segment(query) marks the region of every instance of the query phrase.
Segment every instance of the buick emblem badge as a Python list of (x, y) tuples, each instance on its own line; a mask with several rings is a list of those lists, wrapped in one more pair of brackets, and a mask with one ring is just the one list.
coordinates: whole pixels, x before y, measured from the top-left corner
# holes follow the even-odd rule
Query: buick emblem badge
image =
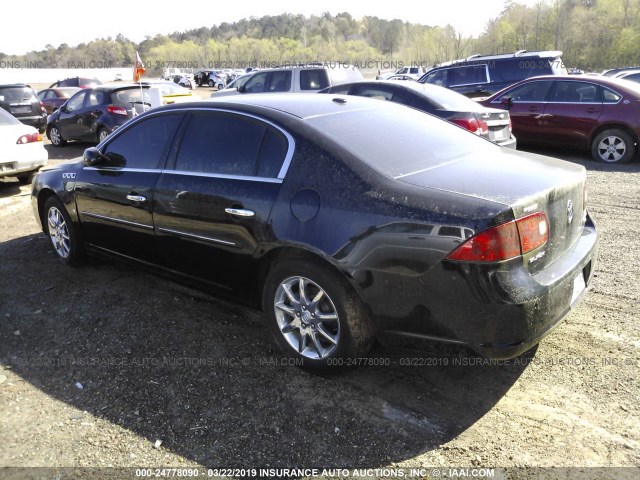
[(568, 224), (571, 224), (573, 219), (573, 204), (571, 200), (569, 200), (567, 204), (567, 220)]

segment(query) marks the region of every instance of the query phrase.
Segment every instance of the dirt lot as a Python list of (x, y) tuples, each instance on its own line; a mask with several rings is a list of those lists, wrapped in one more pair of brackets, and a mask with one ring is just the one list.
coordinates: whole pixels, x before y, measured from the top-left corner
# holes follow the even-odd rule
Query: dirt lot
[[(318, 376), (285, 364), (273, 347), (260, 313), (110, 260), (94, 259), (76, 270), (60, 265), (32, 217), (29, 189), (10, 179), (0, 183), (0, 467), (130, 467), (191, 466), (229, 468), (536, 467), (637, 467), (630, 470), (598, 470), (598, 478), (637, 478), (640, 465), (640, 402), (638, 398), (640, 235), (640, 163), (616, 167), (591, 163), (586, 153), (542, 151), (585, 165), (589, 171), (589, 205), (602, 233), (598, 269), (589, 295), (561, 326), (531, 354), (506, 365), (488, 364), (464, 350), (432, 345), (420, 352), (376, 347), (373, 357), (392, 364)], [(56, 149), (49, 145), (51, 164), (80, 155), (86, 144)], [(549, 475), (549, 471), (505, 470), (509, 477)], [(25, 475), (25, 471), (0, 470), (2, 476)], [(406, 358), (424, 366), (402, 366)]]

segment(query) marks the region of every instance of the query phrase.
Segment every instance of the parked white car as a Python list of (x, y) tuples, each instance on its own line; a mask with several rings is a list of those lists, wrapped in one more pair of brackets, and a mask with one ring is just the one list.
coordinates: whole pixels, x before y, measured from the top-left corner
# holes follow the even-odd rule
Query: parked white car
[(24, 124), (0, 107), (0, 177), (17, 177), (21, 184), (30, 184), (37, 171), (48, 163), (48, 153), (43, 144), (43, 138), (36, 128)]

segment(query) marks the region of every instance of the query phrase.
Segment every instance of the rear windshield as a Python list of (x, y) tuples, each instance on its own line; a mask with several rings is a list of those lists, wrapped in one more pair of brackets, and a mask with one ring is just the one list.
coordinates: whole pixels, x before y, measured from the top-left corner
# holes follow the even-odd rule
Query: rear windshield
[(388, 102), (384, 102), (387, 108), (372, 108), (350, 111), (338, 114), (313, 117), (306, 120), (312, 125), (316, 127), (364, 162), (386, 175), (396, 178), (435, 167), (443, 163), (455, 161), (462, 157), (472, 154), (481, 154), (484, 149), (489, 150), (487, 154), (492, 155), (494, 149), (501, 148), (455, 125), (425, 113)]
[(144, 88), (141, 95), (141, 88), (130, 88), (132, 89), (119, 90), (111, 93), (111, 101), (116, 105), (129, 108), (133, 105), (143, 103), (141, 102), (150, 103), (148, 88)]
[(27, 87), (5, 87), (0, 89), (0, 102), (17, 103), (37, 100), (35, 93), (31, 88)]
[(474, 101), (456, 92), (443, 87), (429, 84), (411, 84), (411, 88), (413, 88), (417, 91), (424, 93), (432, 104), (444, 109), (454, 111), (478, 111), (478, 104)]

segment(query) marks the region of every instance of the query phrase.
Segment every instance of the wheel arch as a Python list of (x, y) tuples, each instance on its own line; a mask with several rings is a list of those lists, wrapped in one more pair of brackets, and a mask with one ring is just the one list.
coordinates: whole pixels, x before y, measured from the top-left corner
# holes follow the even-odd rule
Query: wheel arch
[(606, 123), (598, 126), (591, 134), (589, 140), (588, 148), (591, 148), (592, 144), (594, 140), (598, 135), (604, 131), (614, 129), (618, 129), (623, 131), (631, 137), (634, 142), (636, 150), (637, 150), (640, 141), (635, 131), (626, 124), (618, 123)]
[(43, 231), (43, 232), (47, 233), (46, 226), (47, 222), (45, 217), (44, 219), (44, 208), (46, 203), (49, 198), (56, 195), (55, 191), (49, 188), (44, 188), (38, 193), (37, 202), (37, 208)]
[(255, 291), (261, 310), (262, 308), (262, 299), (264, 283), (268, 274), (275, 264), (285, 262), (291, 260), (301, 260), (310, 262), (321, 268), (326, 268), (345, 280), (351, 286), (358, 297), (362, 298), (358, 289), (350, 277), (337, 267), (331, 258), (316, 252), (297, 246), (282, 246), (271, 250), (260, 258), (256, 280)]

